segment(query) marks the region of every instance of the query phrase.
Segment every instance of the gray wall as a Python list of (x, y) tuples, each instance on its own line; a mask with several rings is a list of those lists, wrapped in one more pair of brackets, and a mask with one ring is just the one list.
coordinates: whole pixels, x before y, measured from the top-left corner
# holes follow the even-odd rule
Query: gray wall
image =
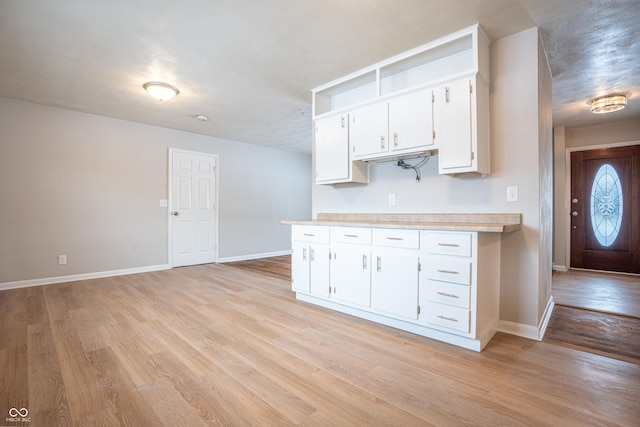
[[(550, 76), (544, 55), (541, 51), (537, 28), (531, 29), (493, 42), (491, 49), (492, 84), (490, 90), (491, 116), (491, 175), (484, 177), (473, 175), (453, 177), (437, 175), (437, 157), (431, 159), (422, 169), (422, 182), (416, 183), (414, 174), (387, 163), (370, 166), (370, 183), (366, 185), (313, 186), (313, 215), (322, 212), (394, 212), (423, 213), (512, 212), (522, 213), (523, 223), (520, 231), (504, 235), (502, 243), (503, 253), (502, 266), (501, 319), (508, 330), (525, 335), (535, 335), (544, 309), (550, 297), (551, 255), (551, 221), (541, 223), (541, 212), (549, 211), (551, 204), (551, 190), (541, 192), (541, 185), (550, 185), (551, 169), (551, 97)], [(519, 186), (519, 202), (506, 202), (506, 186)], [(396, 193), (396, 206), (387, 206), (388, 193)], [(522, 324), (525, 330), (518, 330)]]
[[(0, 223), (0, 283), (166, 265), (168, 261), (168, 210), (159, 206), (159, 199), (168, 199), (168, 147), (219, 154), (219, 255), (221, 260), (254, 257), (290, 250), (290, 229), (278, 223), (282, 218), (308, 218), (311, 214), (311, 156), (103, 117), (0, 98), (0, 197), (3, 213)], [(57, 265), (57, 254), (67, 254), (69, 263), (64, 266)]]

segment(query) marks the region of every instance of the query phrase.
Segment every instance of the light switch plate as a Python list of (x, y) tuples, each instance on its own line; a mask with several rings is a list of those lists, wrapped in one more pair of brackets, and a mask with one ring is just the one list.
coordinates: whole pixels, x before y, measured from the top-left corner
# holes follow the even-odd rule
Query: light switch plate
[(507, 201), (510, 202), (517, 202), (519, 199), (518, 191), (518, 187), (516, 186), (508, 186), (507, 189)]
[(162, 207), (167, 207), (168, 205), (167, 199), (160, 199), (159, 202), (159, 206)]
[(389, 193), (388, 198), (388, 205), (390, 206), (394, 206), (396, 203), (395, 197), (395, 193)]

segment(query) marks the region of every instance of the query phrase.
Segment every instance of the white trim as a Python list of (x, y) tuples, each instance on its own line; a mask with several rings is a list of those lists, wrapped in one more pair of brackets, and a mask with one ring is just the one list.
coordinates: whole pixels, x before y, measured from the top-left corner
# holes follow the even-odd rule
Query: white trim
[(101, 278), (124, 275), (166, 270), (172, 268), (167, 264), (162, 264), (160, 265), (148, 266), (91, 273), (87, 273), (63, 276), (8, 282), (0, 283), (0, 291), (5, 290), (53, 284)]
[(538, 326), (536, 326), (500, 320), (498, 330), (505, 333), (522, 337), (538, 341), (542, 341), (547, 326), (555, 304), (552, 296), (550, 296), (544, 313)]
[[(168, 182), (168, 204), (167, 213), (170, 215), (173, 206), (172, 202), (173, 190), (173, 153), (180, 153), (206, 156), (213, 158), (215, 163), (214, 171), (215, 181), (214, 219), (215, 223), (215, 251), (212, 263), (219, 262), (219, 166), (219, 155), (211, 153), (179, 149), (168, 147), (168, 172), (167, 176)], [(173, 268), (172, 224), (173, 222), (169, 217), (168, 224), (168, 243), (167, 247), (168, 253), (168, 265)]]
[(640, 145), (640, 140), (634, 140), (632, 141), (627, 141), (593, 145), (572, 147), (565, 148), (565, 213), (564, 211), (565, 222), (564, 227), (566, 231), (565, 234), (565, 259), (569, 269), (571, 267), (570, 263), (571, 249), (571, 218), (570, 214), (571, 206), (571, 152), (586, 151), (607, 148), (614, 148), (627, 146)]
[(555, 271), (567, 272), (568, 271), (568, 267), (564, 265), (553, 265), (553, 268), (551, 268)]
[(290, 249), (285, 251), (271, 252), (267, 253), (255, 254), (221, 258), (217, 261), (220, 263), (224, 263), (229, 262), (251, 260), (265, 258), (279, 256), (289, 255), (293, 252)]

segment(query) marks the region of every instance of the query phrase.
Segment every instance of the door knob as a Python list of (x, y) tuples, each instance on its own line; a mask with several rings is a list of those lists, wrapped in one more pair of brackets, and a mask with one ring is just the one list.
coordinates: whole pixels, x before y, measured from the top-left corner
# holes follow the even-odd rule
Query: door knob
[(576, 211), (574, 211), (570, 214), (575, 217), (576, 216), (578, 216), (578, 212)]
[(175, 211), (171, 213), (171, 215), (176, 216), (180, 215), (179, 214), (179, 212), (177, 211)]

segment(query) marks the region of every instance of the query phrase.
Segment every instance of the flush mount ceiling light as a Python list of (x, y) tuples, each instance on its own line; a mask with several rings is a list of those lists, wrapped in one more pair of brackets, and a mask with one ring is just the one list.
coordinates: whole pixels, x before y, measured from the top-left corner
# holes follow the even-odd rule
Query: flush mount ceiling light
[(627, 103), (627, 96), (622, 94), (613, 94), (596, 98), (592, 101), (591, 106), (591, 111), (596, 114), (600, 114), (612, 112), (624, 109)]
[(178, 89), (171, 85), (163, 82), (148, 82), (143, 85), (144, 89), (154, 98), (160, 101), (167, 101), (171, 99), (180, 93)]
[(205, 115), (196, 115), (195, 118), (200, 121), (208, 121), (209, 119), (209, 117)]

